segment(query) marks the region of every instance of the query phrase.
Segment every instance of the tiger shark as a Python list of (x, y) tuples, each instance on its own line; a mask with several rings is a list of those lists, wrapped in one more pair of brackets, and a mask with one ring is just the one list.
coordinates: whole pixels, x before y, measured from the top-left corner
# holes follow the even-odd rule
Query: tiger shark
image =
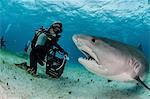
[(128, 45), (124, 43), (107, 38), (103, 37), (98, 37), (90, 35), (80, 34), (74, 34), (72, 38), (74, 42), (77, 47), (86, 57), (84, 58), (82, 57), (78, 58), (79, 63), (80, 63), (89, 71), (95, 74), (106, 78), (110, 80), (123, 81), (131, 82), (135, 81), (140, 83), (145, 87), (150, 90), (150, 89), (143, 81), (146, 76), (146, 75), (148, 72), (148, 63), (143, 53), (135, 47)]

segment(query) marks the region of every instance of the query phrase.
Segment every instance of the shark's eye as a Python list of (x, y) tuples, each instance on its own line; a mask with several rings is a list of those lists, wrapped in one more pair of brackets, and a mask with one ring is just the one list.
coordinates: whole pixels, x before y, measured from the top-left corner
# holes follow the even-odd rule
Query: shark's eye
[(96, 43), (95, 42), (95, 38), (92, 38), (92, 42)]

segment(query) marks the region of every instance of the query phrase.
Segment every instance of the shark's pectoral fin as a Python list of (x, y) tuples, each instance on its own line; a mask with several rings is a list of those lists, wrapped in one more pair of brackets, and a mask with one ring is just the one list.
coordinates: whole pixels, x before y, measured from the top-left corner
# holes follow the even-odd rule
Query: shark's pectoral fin
[(134, 79), (136, 80), (146, 88), (149, 90), (150, 90), (150, 88), (141, 80), (139, 76), (136, 76)]

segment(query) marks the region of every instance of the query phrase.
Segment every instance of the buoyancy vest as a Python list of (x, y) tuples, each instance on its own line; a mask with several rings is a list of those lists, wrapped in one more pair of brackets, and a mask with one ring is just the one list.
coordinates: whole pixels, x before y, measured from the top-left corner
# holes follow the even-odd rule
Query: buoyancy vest
[(53, 44), (54, 46), (55, 42), (56, 44), (57, 42), (60, 37), (60, 35), (51, 35), (51, 34), (44, 31), (38, 30), (35, 34), (33, 39), (32, 42), (31, 46), (32, 48), (35, 47), (37, 41), (39, 36), (43, 33), (46, 35), (46, 41), (44, 45), (48, 51), (49, 50), (50, 50)]

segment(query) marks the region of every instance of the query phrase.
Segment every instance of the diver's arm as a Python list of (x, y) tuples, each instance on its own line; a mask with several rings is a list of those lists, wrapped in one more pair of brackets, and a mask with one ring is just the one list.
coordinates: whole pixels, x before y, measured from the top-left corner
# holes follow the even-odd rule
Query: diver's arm
[(57, 43), (55, 43), (54, 46), (58, 48), (61, 52), (65, 50)]
[(60, 51), (61, 52), (67, 55), (69, 54), (57, 43), (55, 43), (54, 46), (58, 48)]

